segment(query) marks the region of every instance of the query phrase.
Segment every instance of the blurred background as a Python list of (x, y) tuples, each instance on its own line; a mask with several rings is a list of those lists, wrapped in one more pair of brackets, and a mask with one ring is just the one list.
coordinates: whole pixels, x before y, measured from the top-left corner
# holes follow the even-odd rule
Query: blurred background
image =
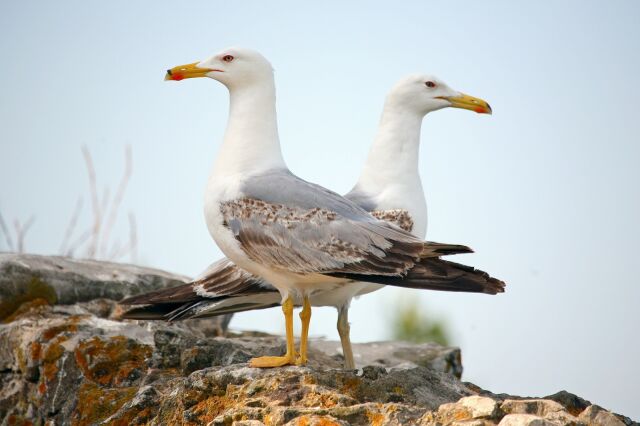
[[(259, 49), (275, 66), (282, 147), (290, 168), (304, 178), (346, 193), (356, 180), (374, 134), (386, 90), (403, 75), (414, 72), (434, 73), (455, 89), (486, 99), (495, 109), (492, 117), (449, 108), (429, 115), (424, 122), (420, 164), (429, 206), (429, 240), (469, 244), (477, 253), (458, 257), (507, 281), (507, 293), (497, 296), (451, 294), (388, 288), (354, 302), (350, 316), (354, 342), (406, 337), (400, 330), (461, 346), (465, 370), (463, 378), (495, 392), (542, 396), (564, 389), (633, 418), (640, 417), (637, 389), (640, 372), (639, 312), (640, 290), (635, 249), (640, 238), (640, 144), (637, 106), (640, 95), (640, 3), (635, 1), (491, 2), (335, 2), (199, 2), (123, 1), (97, 2), (0, 2), (0, 210), (10, 238), (0, 235), (0, 251), (17, 250), (46, 254), (65, 253), (130, 261), (192, 276), (221, 255), (206, 230), (202, 213), (204, 184), (224, 130), (228, 106), (227, 90), (213, 81), (199, 79), (175, 83), (163, 82), (165, 69), (204, 58), (232, 44)], [(283, 323), (279, 309), (236, 315), (230, 327), (282, 333)], [(314, 310), (311, 334), (337, 340), (335, 310), (327, 308)], [(96, 227), (92, 208), (103, 206), (102, 242), (94, 242), (86, 234)]]

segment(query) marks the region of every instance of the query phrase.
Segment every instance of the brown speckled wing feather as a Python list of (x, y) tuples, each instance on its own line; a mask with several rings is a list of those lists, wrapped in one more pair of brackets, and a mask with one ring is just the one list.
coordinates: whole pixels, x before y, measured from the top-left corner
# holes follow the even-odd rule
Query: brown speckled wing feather
[(418, 259), (439, 256), (447, 254), (472, 252), (465, 246), (424, 242), (392, 224), (379, 220), (365, 213), (358, 217), (345, 217), (330, 209), (293, 207), (251, 198), (243, 198), (224, 203), (221, 208), (225, 226), (231, 230), (247, 256), (256, 262), (272, 268), (303, 274), (353, 273), (367, 275), (400, 276), (413, 267)]
[(392, 209), (390, 210), (377, 210), (371, 211), (371, 215), (380, 220), (388, 222), (393, 224), (397, 226), (407, 232), (411, 232), (414, 226), (414, 222), (411, 216), (407, 210), (401, 209)]

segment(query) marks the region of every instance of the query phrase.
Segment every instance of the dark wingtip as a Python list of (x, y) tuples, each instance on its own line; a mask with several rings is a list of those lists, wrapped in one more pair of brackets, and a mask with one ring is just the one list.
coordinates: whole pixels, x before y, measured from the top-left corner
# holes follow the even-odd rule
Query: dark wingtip
[(487, 274), (487, 285), (484, 292), (487, 294), (494, 295), (505, 292), (506, 284), (502, 281), (498, 279), (491, 277)]

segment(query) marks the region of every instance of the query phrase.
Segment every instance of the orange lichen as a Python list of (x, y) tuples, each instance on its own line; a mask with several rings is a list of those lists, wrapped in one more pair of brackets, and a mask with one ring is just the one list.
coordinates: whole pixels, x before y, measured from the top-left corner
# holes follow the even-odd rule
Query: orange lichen
[(102, 387), (90, 382), (85, 382), (81, 386), (78, 392), (78, 402), (72, 415), (71, 424), (78, 426), (84, 426), (96, 424), (117, 412), (124, 404), (135, 396), (137, 388), (133, 387), (119, 388), (111, 389)]
[(339, 424), (330, 418), (328, 418), (325, 416), (316, 416), (304, 415), (294, 419), (296, 423), (292, 423), (296, 426), (339, 426)]
[(30, 344), (30, 357), (32, 361), (35, 361), (40, 359), (42, 350), (42, 346), (39, 342), (35, 341)]
[(112, 426), (128, 426), (133, 424), (137, 425), (141, 424), (145, 424), (153, 418), (154, 412), (151, 407), (147, 407), (143, 409), (138, 411), (135, 409), (130, 410), (125, 413), (117, 419), (113, 420), (109, 423)]
[(75, 351), (75, 356), (77, 363), (85, 377), (102, 385), (120, 385), (130, 378), (134, 371), (146, 368), (148, 360), (151, 356), (152, 351), (149, 346), (140, 344), (123, 336), (117, 336), (104, 340), (98, 337), (80, 342)]
[(45, 341), (51, 340), (54, 337), (60, 334), (65, 333), (73, 333), (77, 332), (77, 324), (76, 326), (77, 320), (71, 318), (69, 322), (51, 327), (45, 330), (41, 335), (42, 339)]
[(371, 426), (381, 426), (385, 420), (385, 416), (382, 414), (378, 412), (367, 412), (366, 415), (369, 421)]
[(356, 394), (361, 382), (359, 378), (355, 377), (351, 377), (345, 379), (342, 384), (341, 392), (353, 397)]
[(52, 381), (55, 377), (59, 370), (57, 364), (59, 359), (61, 358), (65, 351), (64, 347), (60, 343), (68, 339), (66, 336), (58, 336), (54, 341), (47, 345), (42, 356), (42, 361), (43, 381)]
[(237, 404), (238, 403), (223, 396), (213, 396), (198, 402), (191, 410), (198, 418), (199, 422), (206, 423), (210, 422), (221, 413), (228, 408)]
[(7, 424), (11, 426), (33, 426), (33, 424), (31, 421), (27, 420), (20, 416), (14, 415), (9, 415), (7, 418)]
[(307, 392), (302, 399), (299, 404), (306, 407), (330, 408), (337, 406), (336, 395), (332, 394), (321, 393), (313, 392)]
[(309, 374), (307, 374), (302, 377), (302, 384), (307, 385), (313, 385), (317, 384), (317, 380), (316, 379), (313, 375)]

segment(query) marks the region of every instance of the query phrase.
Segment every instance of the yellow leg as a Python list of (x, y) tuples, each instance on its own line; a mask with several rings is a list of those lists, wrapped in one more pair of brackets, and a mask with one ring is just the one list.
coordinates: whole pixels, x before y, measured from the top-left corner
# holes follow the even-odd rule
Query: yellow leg
[(350, 339), (350, 326), (348, 320), (348, 306), (341, 306), (338, 311), (338, 318), (337, 327), (341, 341), (342, 345), (343, 353), (345, 359), (344, 366), (345, 369), (351, 370), (356, 368), (351, 344)]
[(252, 358), (249, 362), (249, 367), (260, 368), (279, 367), (287, 365), (294, 365), (296, 360), (293, 331), (293, 312), (294, 304), (292, 298), (288, 296), (282, 305), (282, 309), (285, 317), (286, 333), (287, 347), (285, 356), (265, 356), (256, 358)]
[(303, 303), (303, 308), (300, 313), (300, 317), (302, 322), (302, 326), (300, 344), (300, 355), (296, 361), (296, 365), (305, 365), (307, 362), (307, 355), (308, 339), (309, 325), (311, 317), (311, 306), (309, 301), (308, 296), (304, 296)]

